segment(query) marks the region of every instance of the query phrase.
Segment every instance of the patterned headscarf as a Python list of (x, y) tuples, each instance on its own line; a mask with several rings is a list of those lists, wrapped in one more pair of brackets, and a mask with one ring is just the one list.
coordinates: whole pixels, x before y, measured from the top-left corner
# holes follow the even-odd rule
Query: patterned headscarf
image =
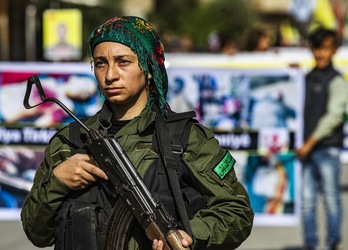
[(150, 84), (150, 90), (152, 85), (156, 86), (156, 91), (150, 91), (150, 95), (147, 106), (150, 108), (157, 97), (162, 113), (165, 113), (167, 109), (166, 98), (168, 87), (168, 80), (166, 70), (164, 64), (165, 59), (164, 54), (164, 47), (160, 39), (158, 34), (150, 24), (145, 20), (139, 17), (133, 16), (124, 16), (122, 17), (114, 17), (95, 29), (88, 38), (89, 48), (89, 56), (92, 56), (94, 48), (100, 43), (108, 41), (121, 43), (131, 48), (134, 53), (137, 54), (140, 68), (144, 70), (146, 75), (150, 73), (152, 76)]

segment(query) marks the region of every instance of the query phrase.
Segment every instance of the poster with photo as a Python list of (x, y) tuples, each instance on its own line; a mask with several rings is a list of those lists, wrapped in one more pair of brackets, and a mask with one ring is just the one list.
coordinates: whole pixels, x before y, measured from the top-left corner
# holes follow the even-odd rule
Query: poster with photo
[(236, 160), (235, 170), (239, 179), (250, 194), (251, 204), (256, 214), (255, 219), (255, 225), (296, 225), (299, 221), (299, 201), (298, 192), (299, 167), (294, 153), (294, 149), (301, 139), (301, 131), (303, 84), (303, 73), (299, 68), (277, 67), (262, 69), (200, 68), (186, 68), (174, 67), (167, 70), (170, 84), (169, 95), (169, 104), (174, 111), (180, 111), (195, 110), (199, 121), (215, 131), (215, 135), (222, 147), (229, 149)]
[(270, 158), (251, 152), (238, 150), (230, 152), (236, 160), (235, 169), (238, 179), (246, 189), (249, 195), (252, 207), (255, 213), (254, 226), (296, 226), (300, 221), (300, 201), (299, 193), (300, 183), (299, 179), (300, 173), (300, 167), (293, 152), (284, 153), (280, 153)]
[(233, 129), (259, 129), (265, 127), (269, 127), (286, 128), (290, 130), (296, 130), (298, 125), (300, 98), (298, 98), (302, 88), (303, 74), (299, 69), (287, 68), (251, 69), (243, 69), (215, 68), (208, 69), (196, 68), (169, 68), (168, 72), (169, 82), (169, 88), (168, 101), (172, 109), (178, 112), (195, 109), (199, 121), (216, 131), (229, 131)]
[[(101, 103), (98, 91), (97, 83), (92, 73), (88, 64), (78, 65), (62, 65), (46, 64), (45, 67), (38, 66), (26, 67), (22, 64), (17, 67), (15, 66), (11, 69), (0, 66), (0, 124), (15, 125), (32, 126), (41, 128), (46, 127), (54, 127), (72, 120), (59, 106), (54, 103), (46, 103), (33, 109), (25, 109), (23, 102), (29, 76), (37, 75), (47, 96), (57, 98), (80, 118), (94, 114), (101, 107)], [(30, 104), (34, 105), (41, 102), (40, 96), (33, 85)]]
[[(98, 92), (97, 82), (94, 77), (89, 64), (83, 63), (62, 64), (38, 63), (33, 64), (19, 63), (0, 64), (0, 220), (19, 219), (19, 212), (25, 198), (30, 190), (36, 170), (43, 158), (43, 150), (58, 129), (73, 120), (69, 115), (53, 102), (46, 103), (32, 109), (25, 109), (23, 104), (28, 78), (34, 75), (38, 76), (47, 97), (53, 97), (58, 99), (80, 119), (93, 114), (101, 108), (102, 101)], [(40, 97), (34, 84), (29, 101), (32, 106), (41, 102)]]
[(46, 9), (43, 14), (43, 50), (45, 59), (51, 61), (74, 61), (82, 59), (82, 14), (81, 10), (77, 9)]
[(22, 205), (26, 196), (30, 190), (37, 167), (41, 162), (43, 158), (43, 148), (32, 148), (25, 146), (18, 146), (14, 147), (6, 146), (2, 146), (0, 149), (0, 181), (1, 185), (0, 196), (0, 208), (20, 208)]

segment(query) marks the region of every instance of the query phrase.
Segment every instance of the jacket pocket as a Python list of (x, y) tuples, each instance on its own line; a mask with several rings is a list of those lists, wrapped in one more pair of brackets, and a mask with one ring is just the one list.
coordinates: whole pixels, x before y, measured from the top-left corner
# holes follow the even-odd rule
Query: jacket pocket
[(66, 201), (62, 207), (56, 218), (56, 240), (55, 249), (74, 250), (96, 250), (101, 249), (104, 244), (106, 228), (107, 228), (108, 215), (104, 208), (97, 204), (90, 204), (78, 201)]

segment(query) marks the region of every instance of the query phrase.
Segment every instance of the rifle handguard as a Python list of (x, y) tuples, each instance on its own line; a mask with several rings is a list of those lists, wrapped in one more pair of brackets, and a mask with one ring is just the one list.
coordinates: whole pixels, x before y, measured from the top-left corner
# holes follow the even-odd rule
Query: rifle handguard
[(175, 230), (169, 234), (166, 238), (169, 243), (173, 248), (175, 250), (188, 250), (191, 248), (187, 247), (183, 247), (181, 242), (183, 238), (179, 231), (177, 230)]

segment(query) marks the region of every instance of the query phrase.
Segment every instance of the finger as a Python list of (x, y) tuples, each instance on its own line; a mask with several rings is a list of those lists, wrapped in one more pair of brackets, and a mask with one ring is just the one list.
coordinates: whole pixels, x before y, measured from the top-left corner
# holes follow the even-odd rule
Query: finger
[(91, 175), (90, 176), (88, 179), (88, 180), (92, 181), (96, 181), (96, 180), (98, 177), (102, 179), (107, 180), (108, 178), (106, 174), (103, 170), (96, 166), (92, 164), (87, 164), (84, 166), (84, 170)]
[(158, 242), (155, 238), (155, 240), (153, 240), (152, 245), (152, 249), (155, 250), (157, 249)]
[(108, 180), (108, 177), (104, 171), (100, 168), (95, 160), (92, 156), (89, 156), (89, 162), (93, 165), (97, 167), (95, 168), (91, 168), (89, 172), (105, 180)]
[(87, 154), (88, 158), (88, 162), (96, 166), (98, 166), (97, 163), (93, 157), (94, 156), (88, 155)]
[(85, 179), (89, 181), (96, 181), (96, 178), (94, 177), (98, 177), (107, 180), (108, 178), (104, 171), (99, 168), (96, 162), (92, 156), (85, 154), (76, 154), (72, 157), (75, 157), (78, 161), (79, 162), (83, 162), (82, 166), (83, 170), (87, 172), (92, 175), (94, 176), (92, 177), (94, 178), (85, 176)]
[(86, 154), (76, 153), (78, 154), (75, 154), (70, 157), (71, 159), (75, 159), (81, 161), (91, 162), (92, 158), (93, 159), (90, 155)]
[(89, 185), (90, 184), (86, 184), (82, 183), (81, 184), (77, 186), (75, 190), (79, 190), (87, 188)]
[(184, 231), (183, 230), (179, 230), (179, 234), (180, 233), (182, 237), (182, 241), (181, 242), (184, 247), (188, 247), (189, 246), (193, 243), (193, 239), (191, 238), (189, 234), (188, 234)]
[(181, 243), (182, 243), (183, 246), (186, 247), (190, 246), (192, 244), (192, 240), (189, 236), (189, 238), (183, 238)]
[(160, 240), (159, 239), (156, 250), (162, 250), (163, 246), (163, 242)]
[(153, 240), (152, 247), (153, 250), (162, 250), (163, 248), (163, 242), (160, 240), (155, 240), (157, 239)]

